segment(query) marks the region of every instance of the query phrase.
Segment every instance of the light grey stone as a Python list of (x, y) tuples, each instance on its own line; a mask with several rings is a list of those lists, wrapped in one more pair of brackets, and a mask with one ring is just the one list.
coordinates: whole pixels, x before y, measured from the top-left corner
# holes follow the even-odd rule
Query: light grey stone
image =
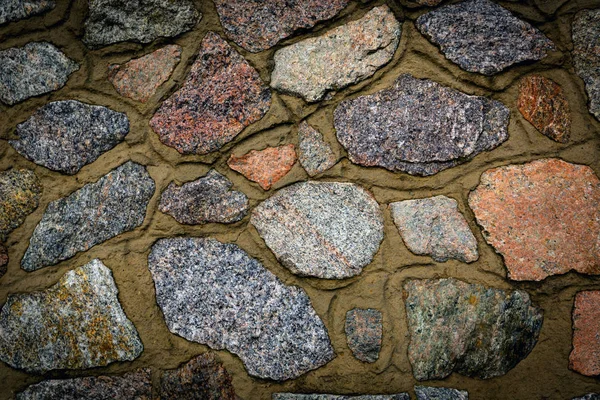
[(2, 0), (0, 3), (0, 25), (8, 22), (20, 20), (35, 15), (41, 14), (54, 8), (56, 4), (55, 0)]
[(325, 142), (321, 133), (304, 121), (299, 125), (298, 134), (299, 145), (298, 146), (298, 157), (302, 166), (311, 177), (323, 172), (332, 167), (337, 162), (336, 158), (331, 149), (330, 145)]
[(573, 61), (576, 72), (583, 79), (589, 99), (589, 111), (600, 121), (600, 9), (589, 10), (581, 10), (575, 15), (572, 26), (573, 54)]

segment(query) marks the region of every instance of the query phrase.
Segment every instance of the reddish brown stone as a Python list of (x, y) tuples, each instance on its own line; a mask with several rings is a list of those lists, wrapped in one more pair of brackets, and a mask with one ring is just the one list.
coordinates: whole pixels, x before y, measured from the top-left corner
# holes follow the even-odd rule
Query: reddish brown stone
[(9, 260), (7, 248), (2, 244), (0, 242), (0, 277), (1, 277), (6, 273), (7, 269), (7, 265)]
[(482, 175), (480, 184), (469, 196), (469, 205), (473, 210), (478, 222), (484, 228), (484, 237), (504, 258), (510, 279), (539, 281), (551, 275), (563, 274), (571, 270), (587, 274), (600, 274), (600, 181), (592, 169), (586, 166), (571, 164), (558, 159), (541, 159), (522, 165), (511, 165), (488, 170)]
[(151, 120), (150, 125), (165, 145), (173, 147), (183, 154), (206, 154), (217, 150), (230, 141), (247, 126), (263, 117), (270, 107), (271, 93), (261, 80), (256, 70), (238, 53), (218, 35), (210, 31), (203, 39), (199, 53), (182, 87), (164, 102)]
[(569, 358), (569, 368), (582, 374), (588, 376), (600, 376), (600, 291), (583, 291), (576, 294), (573, 315), (573, 348)]
[(265, 190), (269, 190), (271, 186), (288, 173), (296, 161), (297, 157), (293, 143), (284, 146), (274, 147), (268, 147), (261, 151), (253, 150), (240, 157), (231, 156), (227, 162), (230, 168), (242, 174), (248, 179), (257, 183)]

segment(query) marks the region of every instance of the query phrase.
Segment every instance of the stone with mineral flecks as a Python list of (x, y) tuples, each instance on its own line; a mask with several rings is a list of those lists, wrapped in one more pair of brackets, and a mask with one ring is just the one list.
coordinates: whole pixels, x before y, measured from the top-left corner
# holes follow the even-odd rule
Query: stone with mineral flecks
[(575, 15), (572, 26), (573, 54), (573, 64), (578, 75), (583, 79), (589, 99), (589, 111), (600, 121), (600, 9), (594, 9), (592, 10), (582, 10)]
[(408, 353), (414, 376), (419, 381), (445, 378), (453, 372), (482, 379), (491, 378), (505, 374), (529, 354), (537, 342), (543, 319), (542, 311), (531, 303), (529, 296), (526, 292), (518, 290), (510, 292), (474, 284), (470, 284), (454, 279), (426, 279), (422, 280), (410, 280), (403, 286), (410, 339)]
[(377, 361), (381, 347), (383, 331), (382, 320), (382, 315), (380, 311), (373, 309), (364, 309), (356, 308), (346, 312), (345, 332), (348, 345), (355, 358), (362, 361), (371, 363)]
[(172, 147), (183, 154), (206, 154), (217, 150), (232, 140), (247, 126), (261, 119), (270, 108), (271, 100), (270, 90), (262, 81), (257, 71), (234, 49), (216, 33), (210, 31), (203, 39), (199, 53), (182, 87), (166, 100), (162, 104), (151, 120), (150, 125), (165, 145)]
[(415, 393), (418, 400), (468, 400), (468, 392), (455, 389), (451, 388), (439, 387), (435, 387), (415, 386)]
[(574, 398), (571, 400), (600, 400), (600, 394), (593, 393), (589, 393), (581, 397)]
[(503, 257), (511, 280), (542, 280), (551, 275), (563, 274), (571, 270), (586, 274), (600, 274), (600, 181), (590, 167), (573, 164), (557, 159), (541, 159), (521, 165), (511, 165), (495, 168), (484, 172), (478, 186), (469, 196), (469, 204), (483, 230), (484, 237)]
[(0, 4), (0, 25), (8, 22), (15, 21), (27, 18), (31, 16), (42, 14), (52, 9), (56, 6), (56, 0), (3, 0), (2, 4)]
[(580, 291), (575, 297), (575, 303), (573, 313), (573, 348), (569, 358), (569, 368), (577, 372), (587, 376), (596, 376), (600, 375), (600, 327), (597, 322), (600, 321), (600, 291)]
[(228, 160), (228, 166), (232, 169), (240, 173), (250, 180), (258, 183), (264, 190), (268, 190), (277, 182), (287, 174), (296, 162), (297, 158), (294, 144), (289, 144), (284, 146), (274, 147), (268, 147), (261, 151), (253, 150), (243, 156), (237, 157), (232, 154)]
[(143, 347), (134, 325), (125, 315), (117, 297), (118, 291), (110, 270), (97, 258), (85, 265), (67, 272), (55, 285), (44, 291), (9, 295), (0, 313), (0, 359), (13, 367), (31, 372), (40, 373), (58, 369), (81, 369), (104, 366), (117, 361), (131, 361), (141, 354)]
[(12, 170), (0, 172), (0, 241), (6, 241), (9, 233), (24, 222), (26, 216), (33, 212), (38, 206), (42, 191), (41, 183), (33, 171), (25, 169), (10, 169)]
[(338, 139), (347, 151), (351, 161), (364, 166), (380, 166), (393, 171), (403, 171), (415, 175), (427, 176), (467, 161), (480, 153), (497, 147), (508, 138), (509, 110), (500, 102), (483, 97), (471, 96), (429, 80), (421, 80), (404, 73), (397, 79), (392, 87), (372, 94), (341, 102), (334, 112), (334, 123)]
[(371, 262), (383, 238), (383, 216), (378, 204), (370, 193), (356, 184), (335, 182), (302, 182), (282, 189), (253, 210), (250, 221), (281, 263), (293, 273), (303, 276), (311, 276), (328, 279), (342, 279), (360, 274), (363, 268)]
[(4, 245), (0, 243), (0, 278), (6, 273), (9, 260), (8, 252), (7, 248)]
[(300, 96), (309, 102), (320, 101), (329, 91), (340, 89), (368, 78), (380, 68), (391, 60), (398, 45), (401, 32), (401, 26), (387, 5), (374, 8), (361, 19), (336, 28), (318, 37), (306, 39), (277, 51), (274, 56), (275, 66), (271, 76), (271, 87), (278, 90)]
[(272, 396), (272, 400), (410, 400), (408, 393), (403, 393), (387, 395), (356, 395), (356, 396), (325, 394), (304, 394), (282, 393), (274, 393)]
[(299, 125), (298, 132), (298, 158), (302, 166), (307, 172), (312, 177), (327, 170), (333, 166), (337, 161), (330, 145), (325, 142), (321, 133), (304, 121)]

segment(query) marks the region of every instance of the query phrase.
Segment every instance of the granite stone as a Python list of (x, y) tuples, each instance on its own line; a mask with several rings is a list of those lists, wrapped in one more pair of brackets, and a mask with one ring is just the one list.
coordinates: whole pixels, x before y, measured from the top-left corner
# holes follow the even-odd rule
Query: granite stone
[(408, 393), (403, 393), (387, 395), (344, 395), (322, 394), (304, 394), (282, 393), (274, 393), (272, 396), (272, 400), (410, 400)]
[(600, 376), (600, 328), (599, 324), (600, 318), (600, 291), (596, 290), (594, 291), (579, 291), (575, 297), (573, 313), (572, 317), (573, 323), (573, 347), (569, 357), (569, 368), (583, 375), (590, 376)]
[(572, 25), (572, 33), (573, 49), (572, 53), (575, 70), (585, 83), (585, 87), (589, 98), (589, 111), (600, 121), (600, 9), (594, 9), (582, 10), (575, 15)]
[(365, 309), (355, 308), (346, 312), (345, 332), (348, 345), (355, 358), (361, 361), (372, 363), (378, 360), (382, 342), (383, 331), (382, 318), (382, 313), (374, 309)]
[(5, 23), (24, 19), (32, 16), (41, 14), (53, 9), (56, 5), (56, 0), (3, 0), (0, 6), (0, 25)]
[(439, 387), (435, 387), (415, 386), (415, 392), (417, 400), (468, 400), (468, 392), (455, 389), (451, 388)]
[(321, 133), (304, 121), (299, 125), (298, 132), (298, 158), (302, 166), (311, 177), (319, 174), (329, 169), (335, 164), (337, 160), (329, 144), (325, 142)]
[(7, 272), (7, 268), (9, 260), (8, 251), (6, 247), (1, 243), (0, 244), (0, 278)]
[(40, 198), (42, 193), (42, 186), (39, 180), (33, 171), (26, 169), (11, 169), (11, 170), (0, 172), (0, 242), (6, 241), (9, 233), (24, 222), (27, 215), (31, 213), (38, 207)]
[(600, 394), (593, 393), (589, 393), (585, 395), (580, 397), (574, 398), (571, 400), (600, 400)]
[(268, 190), (277, 182), (287, 174), (296, 162), (297, 158), (294, 144), (289, 144), (277, 147), (268, 147), (259, 151), (253, 150), (242, 156), (238, 157), (231, 155), (227, 163), (230, 168), (240, 173), (250, 180), (258, 183), (263, 190)]

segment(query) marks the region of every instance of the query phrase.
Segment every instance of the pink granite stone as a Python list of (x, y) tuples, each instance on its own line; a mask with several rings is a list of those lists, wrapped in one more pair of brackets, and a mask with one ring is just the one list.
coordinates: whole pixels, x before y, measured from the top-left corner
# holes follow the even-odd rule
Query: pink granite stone
[(586, 376), (596, 376), (600, 375), (600, 291), (580, 291), (575, 298), (575, 306), (573, 312), (573, 348), (569, 358), (569, 368)]
[(242, 174), (248, 179), (257, 183), (265, 190), (269, 190), (273, 184), (274, 184), (287, 174), (297, 160), (294, 144), (289, 144), (284, 146), (274, 147), (268, 147), (261, 151), (253, 150), (240, 157), (231, 156), (227, 162), (230, 168)]

